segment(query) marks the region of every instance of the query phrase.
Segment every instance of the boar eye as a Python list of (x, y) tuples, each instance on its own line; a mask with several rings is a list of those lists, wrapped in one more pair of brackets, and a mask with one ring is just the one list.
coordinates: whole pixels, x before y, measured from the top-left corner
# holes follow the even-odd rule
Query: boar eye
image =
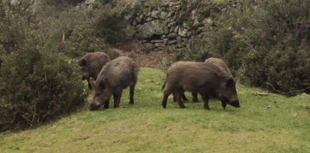
[(101, 94), (97, 93), (96, 92), (95, 96), (99, 96)]

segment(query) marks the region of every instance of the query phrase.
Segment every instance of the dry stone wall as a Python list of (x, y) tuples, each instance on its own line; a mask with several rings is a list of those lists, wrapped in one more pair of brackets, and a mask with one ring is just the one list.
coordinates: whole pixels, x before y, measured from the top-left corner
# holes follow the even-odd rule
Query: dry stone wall
[(205, 24), (201, 24), (203, 20), (212, 24), (212, 21), (205, 15), (199, 14), (191, 5), (185, 4), (179, 1), (172, 2), (168, 0), (163, 0), (161, 4), (152, 5), (146, 4), (142, 1), (138, 2), (133, 5), (134, 10), (132, 14), (126, 16), (126, 20), (130, 20), (131, 25), (135, 27), (136, 32), (135, 37), (141, 40), (143, 44), (151, 46), (155, 48), (162, 48), (166, 46), (170, 46), (172, 48), (183, 48), (187, 46), (190, 39), (194, 37), (202, 37), (207, 30)]

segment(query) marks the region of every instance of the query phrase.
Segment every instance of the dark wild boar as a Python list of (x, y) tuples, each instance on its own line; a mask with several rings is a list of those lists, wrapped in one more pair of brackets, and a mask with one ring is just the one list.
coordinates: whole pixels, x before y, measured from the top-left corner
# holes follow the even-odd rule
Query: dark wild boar
[[(207, 59), (206, 58), (205, 63), (209, 63), (214, 65), (219, 69), (226, 73), (228, 76), (233, 78), (233, 74), (232, 76), (231, 72), (226, 64), (222, 59), (216, 58), (215, 58), (212, 57)], [(193, 101), (194, 102), (198, 102), (198, 98), (196, 97), (198, 97), (197, 93), (192, 93)], [(184, 92), (181, 96), (182, 99), (188, 101), (184, 94)], [(209, 94), (213, 97), (216, 97), (215, 93), (211, 93)], [(174, 97), (174, 101), (176, 101), (175, 95)]]
[(198, 93), (201, 95), (204, 102), (204, 109), (210, 109), (208, 103), (210, 93), (215, 93), (217, 98), (222, 101), (222, 106), (225, 110), (227, 104), (236, 107), (240, 107), (235, 86), (235, 82), (233, 78), (226, 73), (221, 70), (216, 66), (212, 64), (208, 63), (198, 62), (176, 62), (167, 70), (167, 74), (165, 82), (162, 89), (164, 89), (167, 83), (167, 87), (164, 93), (162, 104), (162, 108), (166, 108), (167, 99), (170, 94), (175, 92), (177, 102), (181, 108), (186, 108), (181, 100), (181, 96), (185, 91), (189, 91), (193, 93)]
[(89, 89), (92, 89), (90, 83), (90, 77), (91, 77), (95, 80), (96, 80), (98, 75), (102, 68), (106, 63), (110, 61), (108, 55), (102, 52), (96, 52), (94, 53), (88, 53), (83, 56), (78, 62), (78, 64), (81, 68), (82, 73), (83, 75), (82, 79), (85, 80), (85, 78), (88, 82)]
[(104, 108), (109, 108), (109, 101), (111, 96), (113, 95), (114, 101), (114, 108), (118, 108), (119, 106), (122, 93), (123, 89), (130, 87), (130, 100), (129, 104), (134, 104), (134, 90), (137, 80), (137, 75), (138, 71), (134, 61), (128, 57), (119, 57), (109, 62), (103, 67), (98, 76), (96, 81), (91, 76), (90, 83), (93, 89), (93, 98), (92, 102), (90, 106), (90, 110), (94, 110), (98, 108), (102, 105), (104, 105)]

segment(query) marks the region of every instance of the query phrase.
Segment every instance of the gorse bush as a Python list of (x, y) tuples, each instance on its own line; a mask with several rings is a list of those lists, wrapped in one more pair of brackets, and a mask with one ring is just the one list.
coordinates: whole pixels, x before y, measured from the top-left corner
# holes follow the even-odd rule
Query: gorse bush
[(10, 6), (11, 8), (7, 7), (6, 14), (1, 20), (6, 21), (0, 24), (1, 29), (8, 29), (5, 33), (1, 33), (0, 40), (5, 41), (6, 36), (10, 36), (15, 44), (7, 48), (1, 43), (0, 52), (1, 65), (0, 74), (0, 131), (8, 129), (22, 129), (28, 127), (35, 126), (45, 121), (55, 118), (61, 114), (65, 114), (74, 110), (79, 106), (83, 106), (84, 100), (88, 95), (88, 91), (86, 85), (82, 83), (81, 76), (76, 60), (68, 58), (61, 53), (53, 51), (51, 37), (45, 32), (37, 29), (35, 14), (30, 14), (28, 18), (23, 17), (23, 9), (13, 10), (14, 6)]

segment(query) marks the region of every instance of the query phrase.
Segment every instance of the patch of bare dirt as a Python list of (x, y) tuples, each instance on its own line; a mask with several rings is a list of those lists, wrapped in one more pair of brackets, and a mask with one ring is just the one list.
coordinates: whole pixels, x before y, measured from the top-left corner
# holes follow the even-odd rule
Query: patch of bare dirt
[(129, 39), (115, 46), (106, 46), (108, 47), (110, 51), (114, 51), (115, 52), (120, 56), (127, 56), (133, 59), (136, 63), (139, 68), (142, 67), (146, 67), (157, 68), (161, 66), (166, 62), (167, 62), (172, 54), (171, 53), (168, 49), (156, 50), (147, 47), (142, 45), (138, 40), (133, 39)]

